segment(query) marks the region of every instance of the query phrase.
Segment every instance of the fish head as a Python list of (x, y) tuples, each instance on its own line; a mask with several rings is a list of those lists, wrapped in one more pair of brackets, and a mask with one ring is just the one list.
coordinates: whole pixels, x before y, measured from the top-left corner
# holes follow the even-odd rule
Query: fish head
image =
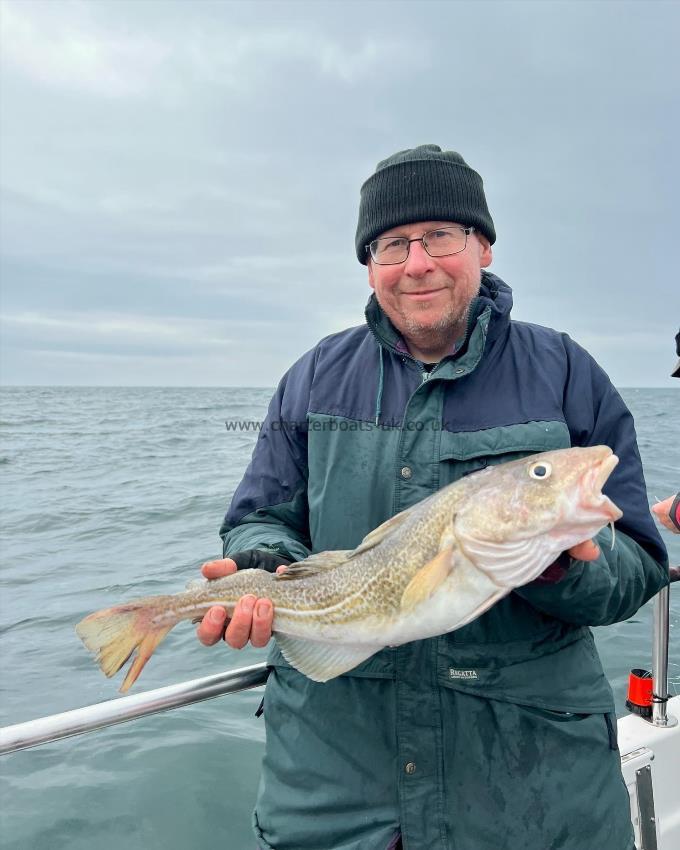
[(470, 491), (457, 509), (453, 521), (453, 532), (473, 562), (500, 583), (511, 582), (512, 587), (523, 584), (540, 574), (562, 552), (592, 537), (604, 526), (620, 518), (623, 512), (601, 491), (619, 460), (607, 446), (573, 448), (546, 452), (487, 469), (469, 477)]

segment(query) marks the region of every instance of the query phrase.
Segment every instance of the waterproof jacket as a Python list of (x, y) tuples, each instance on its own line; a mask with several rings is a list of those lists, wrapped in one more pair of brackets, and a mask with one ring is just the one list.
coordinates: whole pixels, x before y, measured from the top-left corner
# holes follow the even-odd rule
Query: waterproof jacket
[(448, 635), (383, 650), (353, 670), (325, 684), (314, 683), (288, 665), (273, 642), (268, 659), (272, 669), (263, 701), (267, 743), (253, 825), (261, 850), (385, 850), (401, 831), (404, 850), (633, 850), (628, 797), (620, 772), (613, 699), (588, 627), (627, 619), (667, 582), (667, 556), (650, 515), (632, 417), (601, 367), (564, 333), (510, 319), (512, 292), (499, 278), (484, 271), (479, 296), (472, 305), (465, 345), (430, 371), (408, 354), (399, 336), (372, 296), (366, 311), (367, 324), (324, 339), (289, 370), (276, 391), (250, 463), (222, 526), (225, 555), (244, 549), (268, 549), (298, 560), (315, 551), (353, 548), (378, 524), (472, 471), (537, 452), (577, 445), (608, 444), (621, 459), (604, 490), (623, 511), (612, 550), (609, 530), (601, 532), (601, 556), (593, 563), (573, 561), (557, 583), (540, 579), (511, 593), (474, 622)]

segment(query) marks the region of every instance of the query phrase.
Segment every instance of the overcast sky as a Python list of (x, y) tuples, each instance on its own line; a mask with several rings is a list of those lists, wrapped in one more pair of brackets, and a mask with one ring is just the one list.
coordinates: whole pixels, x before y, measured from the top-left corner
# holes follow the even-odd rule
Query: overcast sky
[(0, 0), (1, 48), (0, 247), (2, 294), (1, 378), (5, 384), (226, 385), (272, 386), (295, 359), (324, 335), (361, 322), (369, 287), (353, 246), (360, 185), (379, 160), (400, 149), (431, 142), (458, 151), (482, 174), (498, 237), (492, 269), (514, 289), (514, 317), (563, 329), (588, 348), (619, 386), (673, 386), (674, 336), (680, 323), (680, 283), (677, 271), (680, 110), (678, 92), (679, 2), (253, 2), (129, 0), (86, 2)]

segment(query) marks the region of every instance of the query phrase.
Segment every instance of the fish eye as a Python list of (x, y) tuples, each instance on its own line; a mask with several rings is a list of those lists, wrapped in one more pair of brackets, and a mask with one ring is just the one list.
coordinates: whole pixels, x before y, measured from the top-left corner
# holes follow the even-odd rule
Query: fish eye
[(550, 477), (552, 470), (552, 466), (546, 462), (538, 462), (533, 464), (529, 469), (529, 473), (530, 477), (540, 480)]

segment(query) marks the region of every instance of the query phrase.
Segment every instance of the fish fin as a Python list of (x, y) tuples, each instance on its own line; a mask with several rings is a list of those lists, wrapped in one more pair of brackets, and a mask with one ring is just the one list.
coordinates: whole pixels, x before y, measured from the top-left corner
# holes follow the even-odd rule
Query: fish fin
[(430, 597), (449, 575), (452, 569), (455, 554), (458, 550), (456, 546), (452, 545), (443, 549), (429, 562), (419, 570), (409, 583), (402, 594), (401, 607), (402, 611), (410, 611)]
[(121, 693), (126, 693), (139, 676), (142, 670), (159, 644), (160, 644), (174, 625), (174, 624), (148, 632), (139, 644), (135, 658), (128, 671), (120, 689)]
[(314, 554), (303, 560), (295, 563), (286, 568), (282, 573), (275, 574), (275, 580), (279, 581), (304, 578), (324, 572), (324, 571), (334, 569), (346, 562), (353, 553), (352, 550), (330, 550)]
[(275, 637), (278, 645), (285, 659), (297, 670), (316, 682), (325, 682), (355, 668), (359, 664), (383, 648), (383, 645), (336, 644), (324, 643), (277, 633)]
[(167, 619), (162, 625), (154, 624), (154, 618), (159, 613), (158, 604), (167, 597), (156, 597), (95, 612), (84, 619), (76, 626), (76, 632), (88, 649), (97, 653), (97, 661), (102, 671), (110, 678), (119, 670), (137, 649), (137, 654), (120, 689), (122, 693), (126, 692), (137, 678), (153, 652), (177, 621), (167, 625)]
[(496, 543), (461, 537), (461, 544), (466, 555), (475, 565), (481, 571), (497, 585), (506, 588), (512, 588), (524, 585), (537, 577), (556, 559), (562, 550), (546, 536), (541, 536), (509, 542)]
[(352, 553), (352, 557), (363, 553), (371, 549), (377, 545), (404, 522), (410, 512), (410, 508), (395, 515), (367, 534)]

